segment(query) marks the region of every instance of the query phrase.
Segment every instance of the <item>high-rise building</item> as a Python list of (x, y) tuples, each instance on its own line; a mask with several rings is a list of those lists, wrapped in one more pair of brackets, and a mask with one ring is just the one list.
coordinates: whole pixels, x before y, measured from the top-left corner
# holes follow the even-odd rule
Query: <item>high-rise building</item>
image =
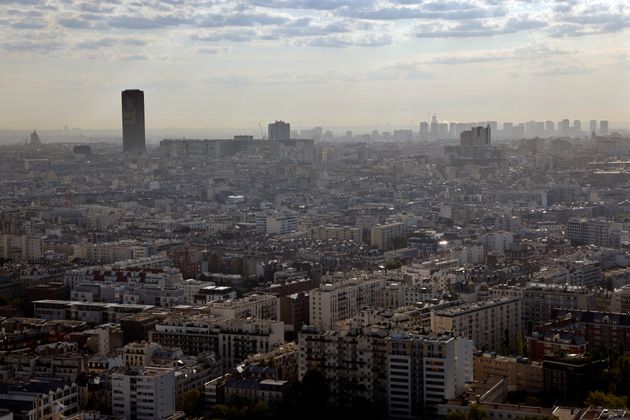
[(430, 129), (431, 137), (436, 139), (439, 135), (439, 123), (436, 116), (434, 115), (433, 115), (431, 120)]
[(174, 369), (154, 367), (150, 368), (139, 368), (123, 370), (112, 375), (112, 411), (114, 415), (123, 416), (128, 419), (138, 420), (149, 419), (163, 419), (175, 412), (175, 373)]
[(298, 374), (301, 379), (310, 370), (316, 370), (326, 378), (330, 385), (331, 399), (341, 405), (360, 398), (372, 402), (375, 417), (388, 414), (390, 418), (436, 418), (434, 411), (438, 402), (456, 397), (464, 391), (466, 383), (473, 382), (472, 340), (448, 335), (430, 336), (406, 332), (397, 332), (380, 326), (376, 327), (353, 328), (349, 331), (321, 330), (311, 326), (303, 328), (298, 337)]
[(574, 120), (573, 126), (575, 134), (579, 134), (580, 133), (582, 129), (581, 122), (580, 120)]
[(275, 122), (268, 125), (268, 139), (272, 141), (277, 140), (290, 140), (290, 124), (280, 120), (276, 120)]
[(144, 102), (144, 92), (140, 90), (126, 90), (122, 92), (122, 114), (123, 136), (123, 151), (145, 151), (145, 125)]
[(545, 129), (548, 135), (550, 135), (554, 133), (555, 129), (555, 125), (553, 121), (547, 120), (545, 123)]
[(595, 133), (597, 130), (597, 121), (595, 120), (590, 120), (589, 125), (589, 132), (591, 133)]
[(428, 139), (429, 137), (430, 132), (429, 123), (425, 122), (421, 122), (420, 125), (420, 138), (424, 140), (424, 139)]
[(491, 134), (491, 129), (489, 125), (484, 128), (480, 126), (471, 128), (471, 130), (463, 131), (460, 135), (460, 146), (490, 146)]
[(431, 328), (434, 333), (452, 332), (456, 336), (462, 336), (473, 340), (475, 347), (482, 350), (501, 351), (515, 350), (517, 337), (521, 327), (521, 301), (518, 297), (493, 301), (491, 300), (444, 309), (431, 313)]
[(509, 139), (513, 138), (513, 128), (514, 126), (512, 122), (504, 122), (503, 125), (503, 134), (504, 138), (508, 138)]
[(564, 119), (558, 123), (558, 130), (560, 135), (565, 136), (571, 135), (570, 134), (570, 123), (569, 119)]
[(348, 278), (341, 273), (332, 275), (324, 276), (320, 287), (309, 292), (309, 312), (311, 325), (324, 329), (333, 328), (337, 322), (357, 315), (358, 311), (364, 306), (371, 305), (377, 306), (377, 300), (386, 286), (386, 277), (376, 275), (372, 277), (365, 275)]
[(608, 133), (609, 128), (608, 127), (608, 121), (606, 120), (601, 120), (600, 123), (600, 134), (605, 135), (609, 134)]

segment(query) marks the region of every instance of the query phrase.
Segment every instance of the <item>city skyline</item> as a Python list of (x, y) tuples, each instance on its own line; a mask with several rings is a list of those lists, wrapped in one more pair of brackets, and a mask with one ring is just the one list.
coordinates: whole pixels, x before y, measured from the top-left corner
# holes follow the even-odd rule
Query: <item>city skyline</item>
[(630, 89), (628, 52), (628, 10), (621, 1), (598, 2), (438, 2), (418, 4), (407, 2), (297, 1), (218, 2), (210, 6), (194, 2), (146, 5), (125, 2), (97, 5), (73, 3), (8, 1), (0, 5), (5, 23), (14, 30), (3, 33), (0, 44), (4, 54), (0, 128), (73, 127), (114, 129), (120, 127), (118, 92), (132, 87), (146, 91), (147, 127), (255, 127), (278, 116), (296, 126), (321, 125), (338, 126), (419, 123), (430, 112), (458, 121), (494, 120), (515, 121), (573, 118), (628, 122), (630, 107), (619, 93)]

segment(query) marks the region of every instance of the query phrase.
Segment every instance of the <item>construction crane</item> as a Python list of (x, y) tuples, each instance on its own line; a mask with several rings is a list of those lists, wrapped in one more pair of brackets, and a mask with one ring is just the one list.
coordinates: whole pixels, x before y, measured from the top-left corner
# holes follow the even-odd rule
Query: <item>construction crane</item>
[(258, 122), (258, 124), (262, 140), (265, 140), (266, 138), (265, 136), (260, 122)]

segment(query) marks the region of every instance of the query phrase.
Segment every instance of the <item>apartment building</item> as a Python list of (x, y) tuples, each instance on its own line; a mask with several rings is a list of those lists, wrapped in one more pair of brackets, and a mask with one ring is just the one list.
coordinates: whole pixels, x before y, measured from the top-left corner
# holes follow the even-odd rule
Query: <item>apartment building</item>
[(487, 350), (505, 353), (516, 349), (517, 337), (521, 330), (521, 299), (508, 299), (491, 300), (457, 306), (433, 312), (431, 319), (431, 328), (434, 333), (450, 332), (457, 336), (461, 336), (473, 340), (476, 349)]
[(339, 241), (353, 241), (358, 243), (362, 243), (364, 238), (363, 235), (363, 230), (361, 227), (343, 226), (314, 226), (309, 229), (309, 232), (312, 239), (321, 240), (327, 240), (331, 239)]
[(498, 356), (494, 353), (479, 353), (474, 355), (473, 363), (474, 365), (474, 377), (477, 380), (483, 380), (489, 377), (498, 377), (505, 378), (508, 383), (508, 390), (513, 391), (519, 390), (529, 392), (534, 394), (543, 391), (544, 386), (542, 365), (536, 362), (532, 362), (527, 359), (520, 357), (514, 357)]
[(155, 342), (168, 347), (179, 347), (186, 355), (197, 355), (201, 353), (213, 352), (220, 356), (225, 368), (229, 369), (246, 359), (251, 354), (269, 352), (277, 345), (284, 341), (284, 326), (282, 322), (258, 319), (233, 319), (227, 320), (207, 315), (202, 315), (191, 317), (177, 316), (169, 317), (155, 326), (155, 330), (149, 332), (149, 341)]
[(393, 239), (398, 238), (405, 237), (408, 228), (404, 222), (397, 222), (393, 223), (381, 224), (370, 227), (370, 244), (380, 250), (389, 250), (393, 243)]
[(320, 328), (333, 328), (338, 321), (355, 316), (363, 306), (378, 306), (380, 294), (386, 287), (386, 280), (384, 276), (379, 274), (372, 275), (362, 274), (356, 277), (348, 277), (339, 273), (332, 276), (327, 276), (323, 278), (319, 288), (310, 291), (309, 304), (310, 324)]
[(111, 379), (112, 387), (112, 414), (122, 416), (129, 420), (165, 419), (175, 411), (175, 369), (149, 367), (151, 368), (130, 368), (121, 370), (113, 374)]
[(280, 320), (280, 305), (278, 297), (266, 294), (253, 294), (241, 298), (215, 302), (211, 304), (210, 313), (229, 319), (240, 319), (251, 318), (275, 320)]
[(358, 398), (364, 398), (372, 402), (375, 410), (392, 418), (415, 418), (429, 415), (434, 412), (436, 404), (446, 398), (453, 398), (462, 392), (466, 383), (472, 381), (473, 368), (472, 361), (472, 341), (463, 338), (448, 336), (424, 336), (413, 333), (393, 332), (388, 329), (369, 326), (345, 331), (322, 330), (306, 326), (299, 335), (298, 342), (299, 351), (298, 370), (300, 379), (311, 369), (317, 370), (329, 380), (333, 400), (340, 405)]

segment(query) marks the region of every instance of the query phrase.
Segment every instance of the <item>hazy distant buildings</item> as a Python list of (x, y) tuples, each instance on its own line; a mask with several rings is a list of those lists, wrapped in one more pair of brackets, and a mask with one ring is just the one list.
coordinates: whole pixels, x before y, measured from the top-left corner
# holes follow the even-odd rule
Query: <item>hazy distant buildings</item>
[(553, 121), (548, 120), (548, 121), (545, 122), (545, 129), (548, 135), (550, 135), (554, 133), (555, 131), (555, 125)]
[(604, 120), (600, 121), (600, 134), (603, 135), (607, 135), (609, 129), (608, 122), (607, 120)]
[(570, 122), (568, 119), (564, 119), (558, 123), (558, 130), (560, 135), (563, 136), (569, 136), (570, 134)]
[(122, 114), (123, 136), (123, 151), (145, 151), (145, 126), (144, 103), (144, 93), (140, 90), (126, 90), (122, 92)]
[(30, 135), (30, 140), (27, 140), (27, 145), (32, 146), (39, 146), (41, 145), (41, 141), (38, 134), (36, 130), (34, 130)]
[(483, 146), (490, 147), (491, 129), (489, 125), (484, 128), (480, 126), (472, 128), (471, 130), (463, 131), (460, 135), (460, 146)]
[(430, 131), (429, 124), (426, 122), (421, 122), (420, 125), (420, 138), (425, 140), (429, 138)]
[(279, 140), (289, 140), (291, 136), (290, 135), (291, 130), (290, 129), (290, 124), (285, 122), (281, 120), (274, 121), (276, 122), (268, 124), (268, 139), (272, 141)]

